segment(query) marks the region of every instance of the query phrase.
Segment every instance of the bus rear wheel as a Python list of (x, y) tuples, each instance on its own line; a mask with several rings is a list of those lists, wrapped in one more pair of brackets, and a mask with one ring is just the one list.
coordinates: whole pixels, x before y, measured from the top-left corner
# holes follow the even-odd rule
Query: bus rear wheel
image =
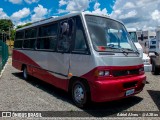
[(80, 108), (86, 108), (84, 107), (88, 106), (90, 98), (89, 95), (89, 89), (88, 91), (87, 87), (86, 83), (85, 83), (81, 81), (78, 80), (76, 81), (72, 84), (72, 97), (73, 101), (76, 105), (77, 106)]
[(28, 78), (27, 67), (25, 65), (23, 68), (23, 77), (26, 81)]

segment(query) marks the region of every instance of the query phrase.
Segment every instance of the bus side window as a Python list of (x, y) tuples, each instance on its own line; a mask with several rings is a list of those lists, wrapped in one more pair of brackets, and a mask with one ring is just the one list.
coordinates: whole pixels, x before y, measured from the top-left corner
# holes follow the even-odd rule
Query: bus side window
[(42, 50), (48, 50), (55, 51), (56, 49), (57, 38), (58, 30), (58, 23), (52, 23), (52, 24), (40, 26), (39, 28), (39, 32), (37, 41), (37, 45), (36, 48)]
[(78, 17), (80, 16), (76, 17), (76, 29), (75, 36), (74, 49), (72, 50), (80, 52), (85, 52), (87, 50), (86, 39), (85, 40), (85, 35), (82, 23), (80, 17)]
[(14, 48), (18, 48), (18, 49), (22, 48), (23, 41), (24, 37), (24, 31), (19, 31), (15, 33), (17, 34), (16, 35), (14, 44)]
[(58, 51), (63, 52), (69, 52), (71, 44), (73, 32), (73, 25), (74, 23), (72, 19), (67, 20), (69, 21), (64, 21), (60, 23), (60, 33), (57, 47)]
[(16, 40), (14, 43), (14, 48), (22, 48), (22, 46), (23, 40)]

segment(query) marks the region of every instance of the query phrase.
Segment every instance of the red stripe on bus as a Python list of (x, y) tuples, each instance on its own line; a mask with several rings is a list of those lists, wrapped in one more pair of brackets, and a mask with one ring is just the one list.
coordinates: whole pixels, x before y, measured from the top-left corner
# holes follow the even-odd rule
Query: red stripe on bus
[(62, 79), (54, 76), (53, 74), (49, 73), (49, 71), (45, 70), (33, 60), (29, 57), (23, 53), (17, 50), (13, 50), (13, 54), (12, 59), (13, 59), (12, 66), (20, 70), (21, 70), (23, 64), (27, 65), (27, 69), (29, 74), (44, 81), (46, 81), (46, 82), (51, 84), (57, 87), (67, 91), (68, 89), (68, 79)]

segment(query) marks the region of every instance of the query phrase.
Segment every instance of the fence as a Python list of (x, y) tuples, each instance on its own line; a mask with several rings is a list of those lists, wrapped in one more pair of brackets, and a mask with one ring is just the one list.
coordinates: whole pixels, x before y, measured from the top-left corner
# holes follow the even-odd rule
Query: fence
[(7, 47), (6, 43), (2, 42), (2, 40), (0, 40), (0, 73), (6, 63), (8, 59), (8, 54), (9, 56), (8, 51), (8, 45)]

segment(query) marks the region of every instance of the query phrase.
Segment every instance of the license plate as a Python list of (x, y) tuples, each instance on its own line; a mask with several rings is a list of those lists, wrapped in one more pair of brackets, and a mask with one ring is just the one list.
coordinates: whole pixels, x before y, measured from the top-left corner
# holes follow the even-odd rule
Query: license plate
[(127, 90), (126, 92), (126, 96), (128, 96), (132, 94), (134, 94), (135, 90), (136, 89), (130, 89), (132, 90)]

